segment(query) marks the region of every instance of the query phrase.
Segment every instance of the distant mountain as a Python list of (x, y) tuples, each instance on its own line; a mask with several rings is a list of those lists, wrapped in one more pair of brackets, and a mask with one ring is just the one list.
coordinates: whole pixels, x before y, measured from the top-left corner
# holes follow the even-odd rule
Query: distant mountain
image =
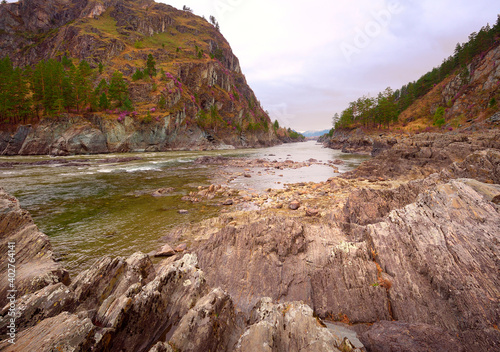
[(302, 133), (306, 138), (309, 137), (319, 137), (329, 132), (329, 129), (325, 129), (327, 130), (315, 131), (307, 131)]

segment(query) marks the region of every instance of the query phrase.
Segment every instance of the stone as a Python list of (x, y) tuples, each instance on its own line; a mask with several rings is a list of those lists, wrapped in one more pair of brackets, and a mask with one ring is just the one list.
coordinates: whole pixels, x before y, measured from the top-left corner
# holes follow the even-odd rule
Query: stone
[(234, 201), (231, 199), (227, 199), (221, 204), (227, 206), (233, 205)]
[(8, 352), (31, 351), (47, 352), (58, 351), (87, 351), (92, 350), (93, 339), (96, 329), (91, 320), (87, 318), (81, 319), (75, 315), (67, 312), (63, 312), (55, 317), (46, 319), (34, 326), (22, 331), (18, 331), (15, 340), (15, 344), (8, 343), (8, 340), (3, 340), (0, 344), (0, 350)]
[(166, 257), (175, 255), (176, 252), (170, 245), (166, 244), (161, 247), (161, 248), (155, 255), (155, 257)]
[(319, 215), (319, 211), (318, 209), (308, 208), (306, 210), (306, 216), (313, 217), (317, 216)]
[(186, 251), (187, 247), (187, 244), (186, 243), (182, 243), (178, 245), (174, 248), (175, 252), (182, 252)]
[(174, 351), (170, 344), (163, 342), (158, 342), (157, 344), (152, 347), (149, 351), (150, 352), (174, 352)]
[(396, 321), (392, 322), (386, 321), (382, 321), (376, 323), (367, 331), (360, 336), (363, 343), (369, 351), (378, 352), (392, 351), (411, 352), (429, 351), (456, 352), (461, 352), (465, 351), (464, 347), (456, 337), (446, 331), (435, 326), (424, 324), (412, 324)]
[[(58, 263), (54, 259), (51, 245), (47, 236), (39, 231), (29, 213), (21, 208), (17, 199), (8, 194), (0, 187), (0, 249), (4, 254), (6, 260), (9, 249), (14, 251), (12, 257), (15, 265), (15, 284), (17, 292), (15, 297), (20, 297), (25, 294), (32, 293), (47, 286), (61, 282), (69, 285), (70, 280), (68, 272)], [(4, 307), (7, 302), (7, 292), (10, 288), (7, 280), (8, 266), (4, 264), (0, 269), (0, 275), (6, 279), (0, 281), (0, 307)]]
[(237, 333), (236, 315), (230, 296), (219, 288), (217, 288), (198, 300), (195, 307), (191, 309), (183, 316), (176, 329), (169, 341), (178, 349), (182, 351), (228, 351), (230, 346), (234, 344), (242, 333)]
[(298, 210), (300, 208), (301, 204), (300, 202), (295, 200), (295, 201), (290, 202), (289, 207), (289, 209), (294, 210)]
[[(16, 320), (17, 331), (19, 332), (35, 325), (42, 320), (56, 316), (65, 311), (70, 311), (74, 310), (76, 306), (76, 302), (74, 294), (66, 285), (59, 283), (47, 286), (35, 292), (23, 296), (17, 299), (16, 306), (19, 312), (22, 312)], [(11, 317), (8, 314), (9, 304), (0, 312), (0, 333), (5, 334), (5, 330)]]
[(112, 295), (119, 296), (127, 292), (130, 286), (137, 283), (144, 284), (150, 281), (156, 275), (150, 257), (145, 254), (138, 252), (126, 259), (118, 257), (117, 258), (103, 257), (88, 269), (80, 273), (70, 285), (71, 290), (75, 293), (75, 297), (79, 305), (80, 309), (94, 309), (99, 306)]
[(338, 352), (342, 342), (338, 337), (333, 334), (314, 317), (312, 309), (300, 302), (291, 302), (280, 304), (273, 304), (271, 298), (262, 298), (255, 306), (250, 315), (249, 327), (241, 336), (234, 350), (236, 352), (267, 351), (311, 351)]
[(500, 205), (500, 194), (498, 195), (493, 198), (492, 199), (491, 201), (496, 204)]
[(189, 211), (184, 209), (180, 209), (179, 211), (178, 209), (178, 213), (182, 215), (190, 214), (189, 213)]
[(170, 187), (168, 188), (161, 188), (157, 190), (152, 193), (152, 196), (157, 197), (165, 196), (173, 192), (174, 190), (174, 188)]

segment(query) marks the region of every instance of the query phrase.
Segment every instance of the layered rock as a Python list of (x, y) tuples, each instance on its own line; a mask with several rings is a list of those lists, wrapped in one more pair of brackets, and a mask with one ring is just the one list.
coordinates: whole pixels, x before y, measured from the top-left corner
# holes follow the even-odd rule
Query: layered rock
[(322, 141), (327, 148), (338, 149), (346, 153), (366, 154), (374, 156), (380, 154), (383, 150), (389, 149), (401, 139), (401, 136), (394, 136), (389, 134), (379, 133), (367, 133), (360, 129), (356, 129), (352, 130), (334, 130), (332, 137)]
[(44, 120), (39, 124), (31, 126), (20, 126), (14, 133), (6, 132), (0, 132), (0, 155), (64, 155), (151, 151), (230, 149), (236, 147), (253, 147), (276, 144), (276, 141), (272, 135), (266, 133), (249, 135), (244, 142), (239, 135), (233, 135), (229, 134), (216, 139), (198, 127), (189, 128), (182, 126), (185, 116), (166, 115), (157, 121), (146, 124), (128, 117), (121, 121), (108, 119), (95, 115), (84, 117), (74, 116), (68, 119), (50, 120)]
[[(0, 286), (0, 307), (4, 307), (8, 303), (7, 292), (13, 288), (17, 290), (14, 296), (19, 297), (24, 294), (31, 293), (50, 285), (60, 282), (69, 284), (69, 276), (62, 266), (54, 261), (49, 238), (44, 234), (40, 232), (27, 211), (21, 209), (18, 200), (8, 194), (0, 187), (0, 250), (3, 255), (3, 264), (0, 270), (2, 280)], [(7, 277), (15, 279), (11, 282), (7, 281)], [(8, 255), (10, 249), (12, 255)]]
[(448, 134), (424, 133), (403, 139), (374, 158), (364, 163), (354, 171), (346, 173), (342, 177), (350, 178), (361, 177), (376, 179), (380, 177), (387, 178), (396, 178), (404, 180), (411, 180), (424, 177), (440, 171), (455, 162), (461, 162), (473, 152), (488, 149), (500, 149), (500, 130), (491, 130), (476, 134), (466, 133), (452, 133)]

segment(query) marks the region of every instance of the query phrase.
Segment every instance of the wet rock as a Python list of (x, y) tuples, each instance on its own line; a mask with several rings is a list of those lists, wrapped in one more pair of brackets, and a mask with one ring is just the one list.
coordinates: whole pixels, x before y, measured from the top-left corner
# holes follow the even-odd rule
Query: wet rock
[(230, 159), (231, 158), (220, 156), (214, 156), (216, 157), (208, 156), (204, 156), (197, 158), (194, 162), (194, 163), (199, 164), (226, 164)]
[(299, 201), (292, 201), (289, 205), (289, 209), (294, 210), (298, 210), (300, 208), (301, 204)]
[(152, 196), (157, 197), (165, 196), (173, 192), (174, 190), (175, 189), (170, 187), (168, 188), (162, 188), (157, 190), (152, 193)]
[(155, 255), (155, 257), (167, 257), (175, 255), (176, 252), (170, 245), (166, 244), (162, 246), (162, 247)]
[(464, 348), (456, 337), (438, 327), (425, 324), (411, 324), (403, 322), (396, 322), (382, 321), (376, 323), (366, 332), (361, 335), (361, 340), (369, 351), (378, 352), (392, 351), (411, 352), (431, 351), (454, 352), (463, 352)]

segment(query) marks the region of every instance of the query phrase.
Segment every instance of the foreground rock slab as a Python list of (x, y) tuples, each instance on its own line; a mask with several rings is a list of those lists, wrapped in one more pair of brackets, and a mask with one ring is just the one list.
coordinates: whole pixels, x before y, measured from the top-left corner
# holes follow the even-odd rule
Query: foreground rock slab
[(0, 270), (0, 307), (4, 306), (7, 302), (7, 291), (9, 287), (8, 276), (7, 253), (12, 249), (12, 258), (15, 269), (15, 281), (16, 297), (20, 297), (25, 294), (34, 292), (46, 286), (60, 282), (69, 283), (69, 274), (62, 266), (54, 261), (52, 249), (48, 237), (39, 231), (28, 212), (21, 209), (18, 200), (8, 194), (0, 187), (0, 252), (5, 260)]

